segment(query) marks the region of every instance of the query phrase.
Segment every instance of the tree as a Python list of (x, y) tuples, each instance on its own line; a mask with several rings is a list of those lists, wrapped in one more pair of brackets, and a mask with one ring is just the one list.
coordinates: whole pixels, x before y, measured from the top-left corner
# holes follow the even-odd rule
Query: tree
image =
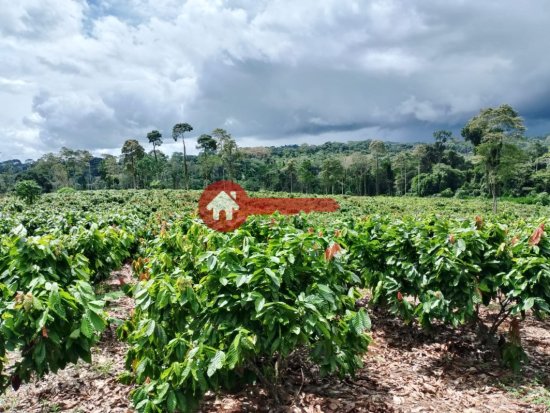
[(395, 187), (398, 194), (406, 195), (409, 181), (408, 178), (408, 170), (410, 166), (410, 152), (403, 151), (398, 153), (394, 160), (394, 162), (396, 169), (399, 169), (399, 174), (395, 181)]
[(167, 168), (168, 159), (161, 151), (157, 151), (157, 159), (153, 156), (153, 151), (151, 151), (138, 161), (137, 166), (139, 180), (143, 188), (159, 188), (163, 187), (163, 182), (170, 179), (164, 174), (168, 173)]
[(125, 166), (131, 173), (133, 179), (133, 183), (134, 189), (137, 189), (137, 170), (136, 166), (138, 161), (144, 157), (145, 153), (144, 149), (137, 140), (126, 140), (123, 145), (121, 150), (122, 156), (122, 161)]
[(290, 187), (290, 193), (293, 193), (293, 183), (296, 179), (297, 173), (296, 167), (296, 163), (294, 159), (291, 159), (284, 167), (282, 170), (289, 179)]
[[(67, 172), (70, 185), (71, 185), (76, 189), (78, 183), (80, 183), (83, 188), (90, 184), (90, 162), (93, 158), (90, 152), (85, 150), (75, 150), (64, 147), (61, 150), (59, 157)], [(88, 182), (86, 182), (86, 175), (88, 175)]]
[(157, 162), (157, 158), (156, 147), (161, 145), (162, 143), (162, 137), (161, 133), (157, 130), (153, 130), (147, 134), (147, 138), (149, 142), (153, 145), (153, 149), (155, 160), (155, 162)]
[(412, 184), (420, 195), (425, 196), (440, 193), (446, 190), (450, 191), (451, 194), (459, 188), (464, 183), (465, 175), (462, 171), (453, 168), (445, 164), (440, 163), (435, 165), (430, 173), (423, 173), (420, 175), (413, 178)]
[(202, 150), (204, 154), (205, 153), (210, 155), (215, 153), (217, 149), (217, 142), (211, 135), (203, 134), (197, 140), (198, 144), (195, 148)]
[(186, 152), (186, 147), (184, 137), (184, 133), (193, 131), (193, 128), (190, 124), (186, 123), (181, 123), (174, 125), (172, 137), (176, 142), (180, 136), (183, 144), (183, 157), (184, 173), (185, 189), (188, 190), (189, 188), (189, 178), (187, 161)]
[(368, 177), (369, 173), (370, 165), (372, 161), (372, 157), (359, 153), (354, 153), (353, 156), (352, 166), (352, 170), (356, 172), (356, 176), (358, 177), (357, 192), (358, 195), (368, 195)]
[(224, 170), (227, 170), (229, 180), (235, 179), (236, 175), (236, 163), (239, 157), (237, 145), (235, 141), (228, 132), (221, 128), (217, 128), (212, 132), (212, 136), (217, 139), (217, 147), (222, 163)]
[(369, 150), (373, 155), (375, 159), (375, 168), (376, 168), (375, 172), (376, 184), (375, 182), (376, 188), (376, 195), (379, 195), (380, 190), (379, 177), (380, 173), (379, 168), (379, 161), (380, 157), (386, 153), (386, 147), (383, 141), (377, 140), (373, 140), (369, 146)]
[(197, 148), (201, 151), (199, 154), (198, 160), (201, 173), (203, 180), (205, 188), (212, 179), (212, 175), (214, 170), (219, 163), (219, 159), (216, 154), (218, 146), (217, 142), (211, 135), (203, 134), (197, 140), (198, 143)]
[(38, 197), (42, 193), (42, 188), (38, 185), (36, 181), (32, 180), (23, 180), (16, 183), (14, 189), (17, 196), (22, 199), (28, 204), (32, 204)]
[(452, 132), (447, 130), (438, 130), (432, 133), (435, 141), (434, 147), (436, 154), (437, 158), (436, 163), (442, 162), (443, 155), (445, 150), (445, 146), (446, 142), (452, 138)]
[(325, 187), (325, 192), (327, 192), (329, 187), (331, 189), (331, 193), (334, 194), (334, 187), (336, 183), (341, 182), (344, 176), (344, 169), (339, 159), (334, 157), (326, 159), (323, 163), (320, 175), (320, 179)]
[(307, 194), (312, 189), (312, 185), (315, 181), (315, 175), (312, 163), (309, 159), (304, 159), (301, 163), (298, 169), (298, 180), (302, 186), (302, 188)]
[(107, 189), (111, 189), (119, 184), (120, 180), (119, 181), (120, 170), (118, 162), (116, 157), (112, 155), (105, 154), (100, 165), (99, 172), (101, 177), (105, 183)]
[(470, 119), (462, 130), (462, 137), (474, 144), (478, 162), (485, 167), (486, 178), (493, 200), (493, 212), (497, 212), (497, 201), (499, 185), (506, 174), (510, 172), (510, 168), (521, 159), (522, 151), (514, 144), (514, 139), (520, 137), (525, 130), (523, 120), (519, 115), (510, 105), (505, 104), (495, 108), (482, 109), (479, 114)]

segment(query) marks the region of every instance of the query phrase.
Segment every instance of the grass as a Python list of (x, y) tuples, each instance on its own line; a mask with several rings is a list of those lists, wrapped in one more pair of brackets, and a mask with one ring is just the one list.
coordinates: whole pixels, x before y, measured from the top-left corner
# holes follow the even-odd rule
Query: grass
[(498, 386), (514, 397), (524, 402), (532, 404), (541, 405), (550, 410), (550, 391), (541, 379), (537, 377), (522, 384), (520, 382), (521, 380), (514, 379), (503, 381)]

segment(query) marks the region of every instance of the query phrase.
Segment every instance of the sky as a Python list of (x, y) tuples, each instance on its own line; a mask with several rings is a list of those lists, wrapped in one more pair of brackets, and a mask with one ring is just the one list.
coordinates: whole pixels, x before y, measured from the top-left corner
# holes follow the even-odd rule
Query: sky
[(360, 1), (356, 0), (105, 0), (0, 0), (0, 160), (33, 158), (66, 147), (91, 150), (94, 154), (118, 154), (125, 139), (138, 139), (148, 151), (147, 132), (157, 128), (163, 135), (162, 152), (181, 151), (181, 143), (172, 141), (172, 125), (185, 121), (194, 127), (188, 138), (189, 153), (196, 153), (195, 138), (220, 126), (230, 132), (240, 146), (277, 145), (372, 139), (407, 142), (430, 141), (433, 130), (450, 129), (459, 137), (460, 129), (479, 109), (509, 103), (524, 117), (528, 136), (550, 134), (550, 3), (546, 0), (515, 1), (509, 0), (425, 0), (417, 3), (405, 0)]

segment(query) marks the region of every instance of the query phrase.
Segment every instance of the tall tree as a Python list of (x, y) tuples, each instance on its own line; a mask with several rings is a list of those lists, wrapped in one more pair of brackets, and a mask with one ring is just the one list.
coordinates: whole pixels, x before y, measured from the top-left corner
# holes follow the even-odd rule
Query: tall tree
[(298, 180), (302, 186), (302, 190), (304, 190), (307, 194), (312, 189), (312, 185), (315, 180), (315, 174), (313, 168), (312, 162), (308, 159), (304, 159), (301, 163), (298, 169)]
[(505, 104), (495, 108), (482, 109), (479, 114), (470, 119), (462, 130), (462, 136), (474, 145), (478, 161), (485, 167), (487, 181), (493, 200), (493, 212), (497, 212), (497, 201), (499, 185), (502, 179), (510, 170), (514, 163), (520, 160), (522, 152), (515, 143), (514, 139), (520, 137), (525, 130), (523, 120), (519, 115), (510, 105)]
[(216, 154), (218, 146), (217, 142), (211, 135), (203, 134), (198, 138), (197, 143), (198, 143), (197, 147), (200, 151), (198, 159), (199, 164), (204, 184), (206, 187), (211, 180), (214, 169), (218, 164), (219, 160)]
[(376, 179), (375, 183), (376, 187), (376, 195), (379, 195), (380, 191), (380, 168), (379, 170), (380, 163), (380, 159), (386, 152), (386, 147), (383, 141), (377, 140), (373, 140), (369, 146), (369, 150), (373, 155), (375, 159), (375, 175)]
[(397, 193), (402, 195), (406, 195), (408, 186), (408, 171), (410, 164), (410, 153), (406, 151), (403, 151), (398, 153), (394, 160), (395, 169), (399, 169), (399, 174), (395, 181), (395, 186)]
[(183, 144), (183, 157), (184, 173), (185, 189), (188, 190), (189, 188), (189, 178), (187, 161), (185, 140), (184, 139), (184, 133), (193, 131), (193, 128), (190, 124), (186, 123), (179, 123), (174, 126), (172, 135), (174, 140), (177, 141), (180, 137)]
[(137, 187), (137, 162), (144, 157), (145, 153), (144, 149), (137, 140), (130, 139), (125, 141), (121, 150), (122, 157), (122, 161), (126, 168), (130, 171), (133, 181), (133, 185), (135, 190)]
[(416, 184), (417, 192), (417, 196), (421, 195), (420, 189), (421, 185), (420, 186), (422, 168), (429, 153), (428, 149), (428, 145), (423, 144), (415, 146), (413, 151), (413, 155), (415, 159), (415, 162), (417, 166), (417, 180), (416, 178), (417, 186)]
[(356, 173), (357, 178), (358, 176), (357, 193), (359, 195), (368, 195), (368, 176), (370, 165), (371, 157), (361, 153), (353, 153), (353, 159), (352, 168)]
[(452, 138), (452, 132), (447, 130), (438, 130), (432, 133), (435, 141), (434, 148), (437, 156), (436, 163), (441, 162), (445, 149), (446, 142)]
[(344, 176), (344, 169), (341, 162), (338, 158), (332, 157), (324, 160), (320, 174), (320, 178), (322, 182), (325, 187), (325, 193), (327, 192), (329, 187), (331, 190), (331, 194), (334, 194), (334, 185), (342, 181)]
[(155, 160), (156, 163), (157, 161), (157, 155), (156, 148), (157, 146), (161, 146), (162, 142), (162, 137), (161, 133), (157, 130), (153, 130), (147, 134), (147, 138), (149, 142), (153, 145), (153, 149)]
[(105, 183), (107, 189), (111, 189), (120, 183), (119, 177), (120, 173), (119, 169), (119, 165), (116, 157), (109, 154), (104, 154), (99, 168), (99, 172), (102, 179)]
[(218, 152), (220, 156), (224, 170), (227, 170), (228, 174), (228, 178), (231, 180), (236, 177), (236, 163), (239, 157), (238, 148), (236, 142), (226, 130), (218, 128), (212, 132), (212, 136), (217, 139), (217, 144)]
[(294, 159), (290, 159), (287, 163), (282, 170), (288, 178), (289, 179), (290, 187), (290, 193), (293, 193), (293, 184), (296, 179), (297, 173), (296, 163)]

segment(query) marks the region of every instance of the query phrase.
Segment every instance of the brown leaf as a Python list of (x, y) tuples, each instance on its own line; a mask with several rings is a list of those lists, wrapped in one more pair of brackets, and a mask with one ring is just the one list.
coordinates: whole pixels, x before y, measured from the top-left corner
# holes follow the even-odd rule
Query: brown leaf
[(478, 216), (475, 217), (475, 225), (478, 230), (482, 228), (483, 226), (483, 221), (482, 217), (478, 215)]
[(341, 253), (342, 249), (339, 244), (335, 243), (334, 243), (328, 247), (325, 251), (325, 258), (328, 262), (329, 261), (340, 253)]
[(544, 223), (541, 223), (534, 231), (530, 238), (529, 239), (528, 243), (532, 246), (538, 245), (544, 233)]

